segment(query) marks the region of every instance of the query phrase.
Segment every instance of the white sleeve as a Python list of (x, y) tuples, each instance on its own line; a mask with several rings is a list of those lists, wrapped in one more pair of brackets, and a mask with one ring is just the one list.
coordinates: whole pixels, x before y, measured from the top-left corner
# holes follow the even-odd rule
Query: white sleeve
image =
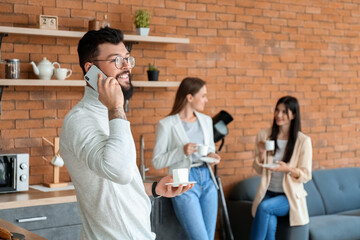
[[(109, 136), (103, 132), (97, 122), (89, 118), (79, 118), (69, 121), (72, 123), (67, 125), (68, 138), (67, 139), (68, 143), (67, 144), (78, 160), (85, 162), (86, 165), (99, 176), (120, 184), (127, 184), (132, 181), (134, 172), (133, 169), (137, 167), (136, 162), (136, 153), (133, 139), (130, 128), (130, 124), (128, 121), (120, 119), (114, 119), (108, 122), (109, 126)], [(78, 124), (74, 124), (74, 122), (78, 122)], [(72, 134), (72, 138), (68, 137)]]
[(166, 126), (160, 121), (157, 128), (156, 136), (156, 140), (153, 152), (153, 157), (152, 162), (154, 167), (157, 169), (168, 167), (179, 161), (183, 161), (186, 157), (184, 154), (183, 146), (179, 144), (171, 149), (170, 148), (170, 141), (171, 135), (169, 127)]

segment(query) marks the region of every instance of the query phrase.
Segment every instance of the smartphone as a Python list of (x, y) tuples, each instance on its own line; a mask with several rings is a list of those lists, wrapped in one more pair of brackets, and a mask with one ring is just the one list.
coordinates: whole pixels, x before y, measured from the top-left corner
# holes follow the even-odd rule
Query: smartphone
[(107, 77), (97, 66), (94, 65), (93, 64), (85, 75), (84, 77), (85, 81), (91, 85), (97, 92), (98, 90), (97, 88), (98, 74), (101, 73), (103, 77), (103, 80), (104, 82)]

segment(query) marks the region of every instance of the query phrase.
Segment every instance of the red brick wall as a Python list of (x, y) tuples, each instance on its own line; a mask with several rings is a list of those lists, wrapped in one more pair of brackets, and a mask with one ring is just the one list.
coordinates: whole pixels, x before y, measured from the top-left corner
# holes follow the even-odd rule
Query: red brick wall
[[(303, 132), (311, 136), (313, 145), (313, 169), (359, 166), (360, 118), (359, 80), (360, 18), (360, 4), (348, 1), (302, 1), (202, 0), (197, 3), (187, 0), (128, 1), (118, 0), (84, 1), (40, 0), (17, 0), (0, 2), (0, 26), (37, 27), (39, 14), (59, 16), (59, 30), (69, 30), (86, 31), (89, 18), (103, 19), (105, 12), (112, 27), (120, 28), (128, 34), (134, 34), (133, 16), (136, 9), (145, 8), (151, 12), (151, 36), (188, 37), (191, 44), (140, 43), (134, 46), (132, 54), (137, 58), (137, 65), (133, 71), (135, 80), (146, 80), (146, 65), (151, 62), (160, 68), (160, 81), (179, 81), (188, 76), (197, 76), (207, 81), (209, 102), (204, 113), (212, 116), (221, 110), (227, 110), (235, 119), (229, 125), (230, 133), (221, 154), (223, 160), (218, 167), (226, 193), (239, 180), (254, 175), (251, 167), (253, 156), (255, 134), (262, 128), (271, 126), (274, 105), (279, 97), (289, 94), (296, 96), (301, 103)], [(82, 87), (31, 87), (23, 86), (6, 88), (3, 95), (0, 125), (0, 152), (30, 152), (30, 184), (38, 184), (52, 179), (52, 167), (40, 157), (44, 156), (51, 158), (51, 148), (40, 139), (43, 135), (51, 140), (60, 134), (63, 117), (82, 96)], [(21, 62), (21, 78), (36, 78), (29, 63), (34, 60), (37, 64), (45, 55), (50, 61), (57, 61), (64, 67), (70, 68), (74, 71), (70, 79), (83, 79), (77, 60), (76, 50), (78, 39), (9, 34), (3, 41), (2, 58), (19, 58)], [(155, 136), (156, 123), (169, 112), (176, 88), (136, 88), (128, 115), (139, 154), (140, 135), (145, 135), (146, 160), (150, 166)], [(61, 168), (61, 180), (68, 181), (69, 177), (65, 168)], [(150, 174), (162, 174), (166, 171), (156, 171), (151, 167)], [(1, 65), (0, 78), (4, 77), (4, 66)]]

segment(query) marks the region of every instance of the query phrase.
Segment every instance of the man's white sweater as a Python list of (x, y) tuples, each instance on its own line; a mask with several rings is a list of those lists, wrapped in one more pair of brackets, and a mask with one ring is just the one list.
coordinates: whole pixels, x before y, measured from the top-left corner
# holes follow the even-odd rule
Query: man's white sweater
[(60, 138), (60, 152), (75, 188), (79, 209), (83, 224), (82, 228), (81, 239), (85, 240), (100, 239), (155, 239), (155, 234), (151, 232), (150, 218), (151, 206), (149, 198), (146, 194), (143, 183), (136, 164), (136, 153), (135, 146), (128, 121), (120, 119), (114, 119), (109, 122), (107, 109), (98, 99), (98, 93), (89, 87), (85, 87), (85, 93), (83, 98), (67, 115), (64, 120)]

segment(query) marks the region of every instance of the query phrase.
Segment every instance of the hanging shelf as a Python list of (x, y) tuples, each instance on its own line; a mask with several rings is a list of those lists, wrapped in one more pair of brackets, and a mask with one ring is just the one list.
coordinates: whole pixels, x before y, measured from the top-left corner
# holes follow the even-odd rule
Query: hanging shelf
[[(56, 30), (38, 29), (34, 28), (30, 28), (12, 27), (0, 26), (0, 33), (14, 34), (29, 35), (52, 36), (57, 37), (65, 37), (80, 38), (86, 33), (84, 32), (78, 31)], [(135, 42), (144, 42), (167, 43), (172, 43), (189, 44), (190, 40), (187, 38), (164, 37), (156, 36), (146, 36), (134, 35), (124, 34), (124, 41)]]
[[(0, 79), (0, 86), (72, 86), (76, 87), (77, 86), (82, 87), (80, 86), (85, 86), (86, 84), (85, 80), (51, 80), (29, 79)], [(136, 87), (178, 87), (180, 83), (181, 82), (175, 81), (132, 81), (133, 86)]]

